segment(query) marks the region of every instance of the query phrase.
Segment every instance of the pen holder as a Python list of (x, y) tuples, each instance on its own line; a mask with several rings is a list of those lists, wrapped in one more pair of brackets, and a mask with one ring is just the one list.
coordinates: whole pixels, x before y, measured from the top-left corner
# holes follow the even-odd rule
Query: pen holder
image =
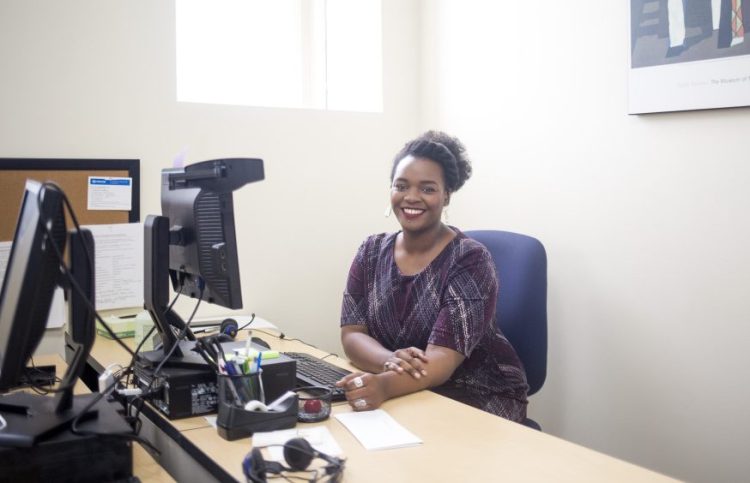
[(220, 436), (230, 441), (249, 436), (256, 432), (271, 431), (291, 428), (296, 425), (297, 417), (297, 397), (288, 398), (277, 410), (262, 411), (246, 410), (245, 407), (248, 402), (260, 399), (260, 379), (258, 373), (239, 375), (218, 375), (218, 402), (217, 431)]
[(217, 383), (220, 402), (225, 402), (230, 406), (234, 406), (244, 408), (249, 401), (256, 400), (262, 400), (262, 396), (260, 386), (260, 373), (245, 374), (235, 375), (219, 374)]

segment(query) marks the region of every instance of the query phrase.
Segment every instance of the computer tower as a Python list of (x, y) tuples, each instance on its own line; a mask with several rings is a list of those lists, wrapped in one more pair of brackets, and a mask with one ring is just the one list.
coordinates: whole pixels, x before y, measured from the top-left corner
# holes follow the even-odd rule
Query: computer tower
[[(162, 367), (154, 381), (154, 372), (163, 356), (163, 351), (152, 351), (139, 354), (135, 366), (135, 375), (138, 387), (145, 390), (149, 388), (157, 390), (156, 394), (149, 399), (154, 406), (170, 419), (177, 419), (215, 413), (218, 407), (217, 373), (192, 349), (194, 342), (180, 342), (184, 356), (178, 360), (170, 361)], [(280, 353), (278, 358), (263, 360), (262, 377), (266, 401), (271, 401), (295, 387), (296, 362)], [(222, 343), (225, 353), (230, 354), (236, 349), (245, 348), (245, 342), (237, 341)], [(263, 346), (251, 345), (255, 350), (265, 350)]]

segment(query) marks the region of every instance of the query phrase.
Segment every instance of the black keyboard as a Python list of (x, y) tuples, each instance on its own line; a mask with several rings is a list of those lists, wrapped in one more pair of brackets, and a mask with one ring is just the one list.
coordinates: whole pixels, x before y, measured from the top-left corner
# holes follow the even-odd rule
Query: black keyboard
[(296, 361), (296, 382), (298, 387), (307, 386), (321, 386), (333, 389), (332, 401), (341, 401), (346, 399), (343, 389), (335, 387), (335, 383), (350, 372), (331, 363), (305, 353), (289, 352), (284, 352), (283, 354)]

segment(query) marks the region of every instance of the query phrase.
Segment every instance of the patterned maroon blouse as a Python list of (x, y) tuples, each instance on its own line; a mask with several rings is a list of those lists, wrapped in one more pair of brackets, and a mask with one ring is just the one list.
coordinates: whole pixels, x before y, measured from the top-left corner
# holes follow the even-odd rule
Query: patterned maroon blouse
[(408, 276), (401, 274), (394, 260), (394, 246), (397, 233), (372, 235), (361, 245), (350, 269), (342, 306), (341, 325), (364, 325), (371, 336), (391, 351), (412, 346), (424, 349), (430, 344), (447, 347), (467, 357), (446, 383), (433, 389), (437, 393), (514, 421), (522, 421), (526, 414), (528, 388), (524, 371), (514, 349), (495, 325), (495, 311), (498, 287), (493, 260), (484, 246), (452, 227), (457, 235), (435, 259), (419, 274)]

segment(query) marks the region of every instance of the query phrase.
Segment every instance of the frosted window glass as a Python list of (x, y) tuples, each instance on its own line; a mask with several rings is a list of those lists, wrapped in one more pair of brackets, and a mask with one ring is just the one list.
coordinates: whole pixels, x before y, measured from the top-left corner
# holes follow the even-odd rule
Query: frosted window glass
[(380, 0), (327, 0), (327, 64), (328, 110), (382, 111), (382, 54), (381, 9)]
[(212, 0), (176, 0), (177, 101), (293, 108), (308, 108), (382, 112), (382, 63), (381, 0)]

